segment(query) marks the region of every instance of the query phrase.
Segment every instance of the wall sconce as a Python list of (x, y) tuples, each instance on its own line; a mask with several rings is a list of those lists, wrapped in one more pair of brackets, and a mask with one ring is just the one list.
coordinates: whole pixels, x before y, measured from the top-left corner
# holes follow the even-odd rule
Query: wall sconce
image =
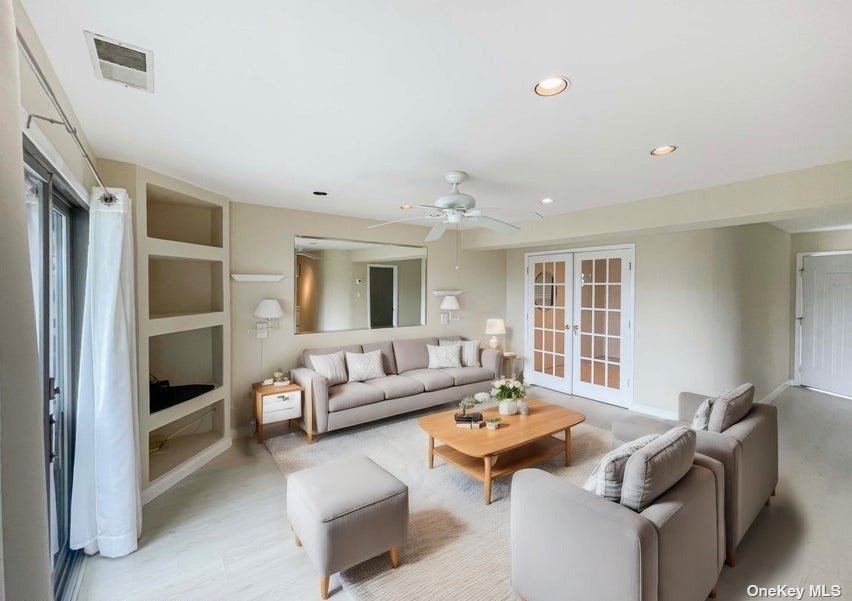
[(441, 318), (441, 322), (443, 325), (447, 325), (452, 321), (461, 319), (458, 315), (453, 316), (453, 311), (458, 311), (460, 307), (456, 296), (446, 295), (443, 299), (440, 305), (440, 308), (443, 312)]
[(254, 311), (253, 315), (258, 318), (266, 320), (262, 322), (257, 323), (257, 329), (251, 331), (256, 333), (258, 339), (263, 339), (267, 338), (269, 334), (269, 330), (273, 328), (271, 321), (273, 319), (279, 319), (284, 317), (284, 312), (278, 300), (271, 298), (267, 298), (260, 301)]

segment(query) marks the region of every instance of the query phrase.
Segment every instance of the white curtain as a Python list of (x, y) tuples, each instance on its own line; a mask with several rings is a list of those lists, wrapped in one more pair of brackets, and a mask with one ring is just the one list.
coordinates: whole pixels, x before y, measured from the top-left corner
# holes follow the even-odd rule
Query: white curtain
[(101, 189), (95, 189), (90, 204), (90, 226), (76, 427), (76, 447), (71, 507), (70, 546), (90, 554), (98, 553), (108, 557), (119, 557), (134, 552), (141, 529), (140, 469), (137, 428), (134, 273), (131, 202), (125, 190), (109, 189), (118, 199), (109, 207), (99, 200)]

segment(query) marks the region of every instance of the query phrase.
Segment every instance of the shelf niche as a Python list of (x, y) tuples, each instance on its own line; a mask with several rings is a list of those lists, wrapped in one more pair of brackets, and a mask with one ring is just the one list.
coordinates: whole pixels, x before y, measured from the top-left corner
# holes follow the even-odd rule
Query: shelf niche
[(147, 237), (221, 248), (223, 248), (223, 211), (222, 207), (176, 191), (148, 183), (146, 187), (147, 199)]
[[(224, 437), (224, 399), (185, 416), (150, 432), (148, 437), (149, 451), (149, 480), (153, 481), (174, 469), (216, 443)], [(169, 439), (162, 447), (161, 443)]]
[(149, 319), (215, 312), (223, 311), (223, 274), (221, 262), (156, 256), (150, 256), (148, 269), (149, 285)]
[[(153, 336), (149, 337), (149, 373), (159, 380), (168, 380), (171, 386), (198, 384), (214, 385), (214, 389), (222, 386), (224, 382), (223, 365), (223, 329), (221, 325), (212, 327)], [(191, 397), (184, 400), (179, 406), (195, 397)], [(198, 396), (207, 392), (202, 391)]]

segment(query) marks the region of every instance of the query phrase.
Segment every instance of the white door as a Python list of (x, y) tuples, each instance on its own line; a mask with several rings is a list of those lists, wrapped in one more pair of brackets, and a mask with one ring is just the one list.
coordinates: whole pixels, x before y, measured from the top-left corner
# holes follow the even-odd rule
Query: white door
[(571, 315), (573, 268), (573, 259), (570, 253), (529, 256), (527, 263), (527, 315), (525, 377), (526, 382), (567, 393), (571, 392)]
[(840, 255), (804, 256), (802, 278), (801, 361), (800, 378), (803, 385), (833, 393), (852, 396), (852, 254), (838, 254)]
[(632, 402), (633, 288), (633, 249), (618, 249), (599, 251), (579, 252), (574, 254), (574, 290), (573, 321), (575, 331), (579, 324), (579, 332), (574, 335), (572, 394), (626, 407)]

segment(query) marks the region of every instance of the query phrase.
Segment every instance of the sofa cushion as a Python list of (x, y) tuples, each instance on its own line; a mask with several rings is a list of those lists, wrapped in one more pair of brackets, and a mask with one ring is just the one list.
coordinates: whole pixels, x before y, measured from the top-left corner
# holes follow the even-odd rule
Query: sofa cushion
[(461, 362), (463, 367), (480, 367), (480, 340), (474, 340), (466, 341), (464, 340), (440, 339), (439, 346), (450, 346), (457, 345), (461, 346)]
[(413, 370), (426, 369), (429, 362), (428, 353), (426, 348), (426, 344), (437, 345), (437, 338), (422, 338), (416, 339), (393, 340), (393, 344), (394, 353), (397, 369), (397, 373), (401, 375), (405, 372)]
[(382, 358), (380, 349), (375, 351), (364, 353), (356, 353), (346, 352), (346, 364), (349, 382), (363, 382), (369, 380), (383, 377), (386, 375), (384, 371)]
[(424, 392), (425, 388), (424, 384), (414, 379), (396, 375), (391, 375), (380, 378), (369, 380), (366, 383), (382, 390), (386, 399), (392, 399), (411, 396)]
[(329, 386), (332, 386), (346, 382), (348, 379), (344, 355), (344, 351), (338, 351), (334, 353), (319, 355), (312, 355), (309, 357), (316, 371), (327, 378)]
[(392, 341), (384, 341), (382, 342), (364, 344), (362, 345), (364, 353), (380, 350), (382, 354), (383, 366), (384, 372), (389, 375), (393, 374), (397, 374), (397, 368), (394, 353)]
[(621, 499), (621, 504), (636, 511), (641, 512), (682, 478), (689, 470), (693, 463), (696, 443), (696, 432), (684, 426), (677, 426), (659, 436), (648, 444), (634, 452), (625, 465)]
[(413, 379), (423, 384), (426, 392), (449, 388), (454, 385), (454, 379), (452, 375), (446, 372), (450, 370), (440, 370), (418, 369), (401, 373), (400, 375), (404, 377)]
[(698, 407), (694, 415), (692, 423), (692, 429), (697, 430), (708, 430), (709, 419), (712, 411), (714, 399), (710, 398), (706, 398)]
[(659, 434), (649, 434), (626, 443), (612, 450), (602, 457), (598, 464), (583, 486), (583, 488), (599, 496), (616, 503), (620, 503), (625, 466), (630, 457), (638, 450), (642, 448), (657, 438)]
[(456, 368), (449, 368), (441, 370), (441, 373), (448, 374), (453, 378), (454, 385), (458, 386), (480, 382), (494, 380), (494, 373), (489, 369), (481, 367), (458, 367)]
[(427, 345), (428, 359), (428, 369), (440, 369), (462, 367), (461, 358), (461, 345), (456, 344), (449, 346), (443, 346)]
[(362, 352), (362, 348), (360, 344), (356, 344), (354, 345), (310, 349), (306, 349), (302, 352), (301, 359), (301, 365), (304, 367), (315, 370), (315, 367), (313, 363), (310, 359), (310, 355), (326, 355), (341, 351), (355, 352), (358, 353)]
[(724, 393), (714, 400), (707, 427), (708, 431), (715, 432), (722, 432), (739, 421), (747, 415), (753, 404), (755, 388), (752, 384), (746, 383)]
[(351, 382), (342, 384), (329, 388), (328, 395), (328, 407), (330, 412), (334, 412), (379, 402), (385, 400), (384, 392), (380, 388), (365, 383), (357, 382)]

